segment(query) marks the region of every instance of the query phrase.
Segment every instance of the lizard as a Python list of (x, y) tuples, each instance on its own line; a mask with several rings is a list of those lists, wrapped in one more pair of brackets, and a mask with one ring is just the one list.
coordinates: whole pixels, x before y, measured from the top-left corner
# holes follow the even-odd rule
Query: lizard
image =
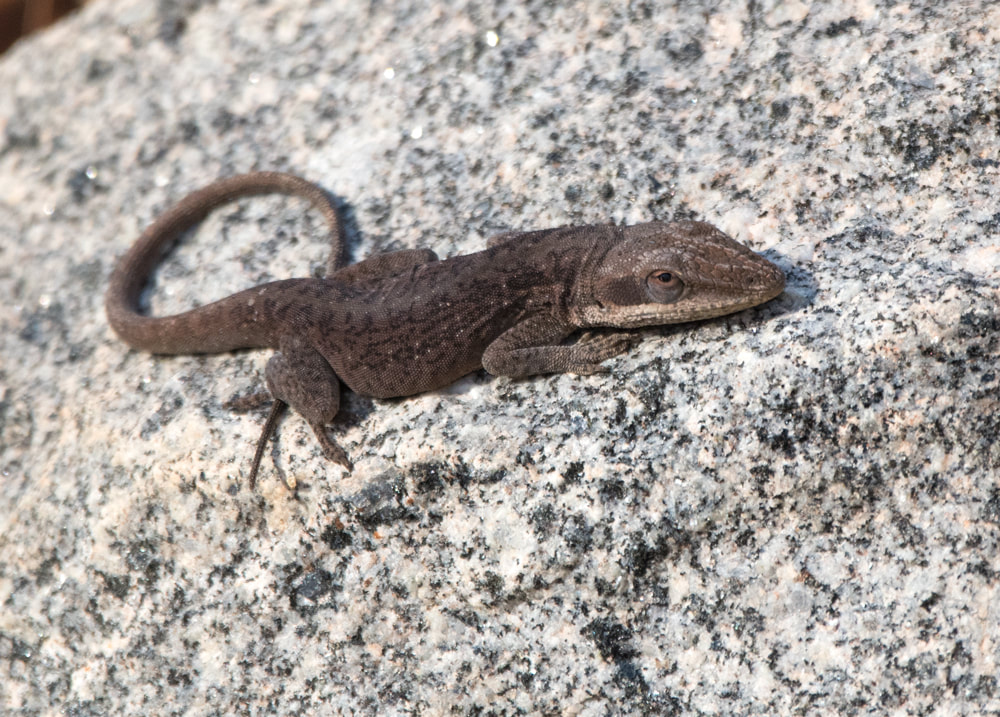
[[(106, 316), (113, 331), (130, 347), (156, 354), (204, 354), (246, 349), (276, 349), (264, 368), (267, 393), (254, 394), (249, 402), (270, 396), (274, 401), (259, 437), (248, 480), (253, 491), (264, 448), (285, 408), (289, 405), (309, 423), (325, 457), (351, 471), (352, 465), (345, 451), (328, 435), (328, 426), (339, 411), (341, 383), (358, 394), (375, 398), (404, 397), (441, 388), (482, 367), (491, 375), (515, 378), (561, 372), (588, 374), (603, 370), (602, 362), (628, 350), (635, 328), (695, 321), (736, 312), (768, 301), (783, 292), (786, 278), (780, 268), (708, 223), (690, 221), (572, 226), (494, 235), (483, 251), (441, 259), (430, 249), (408, 249), (375, 255), (345, 267), (343, 260), (344, 235), (337, 208), (322, 187), (295, 175), (278, 172), (255, 172), (224, 178), (186, 196), (149, 225), (113, 268), (105, 295)], [(323, 277), (272, 281), (169, 317), (146, 316), (140, 306), (142, 291), (165, 249), (219, 206), (240, 198), (269, 192), (304, 198), (321, 213), (330, 231), (331, 250)], [(565, 342), (576, 331), (583, 331), (574, 344)]]

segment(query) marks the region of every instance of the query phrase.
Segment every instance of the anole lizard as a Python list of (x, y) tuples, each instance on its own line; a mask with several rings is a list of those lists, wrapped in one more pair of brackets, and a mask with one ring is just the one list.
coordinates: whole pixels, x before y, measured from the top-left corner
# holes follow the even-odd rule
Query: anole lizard
[[(158, 354), (216, 353), (245, 348), (276, 348), (265, 369), (266, 385), (274, 403), (259, 440), (249, 477), (253, 487), (264, 447), (285, 405), (290, 405), (309, 422), (327, 458), (351, 470), (347, 454), (327, 435), (327, 426), (338, 412), (341, 381), (358, 394), (377, 398), (402, 397), (440, 388), (481, 367), (496, 376), (520, 377), (555, 372), (594, 373), (603, 361), (627, 350), (629, 333), (583, 334), (573, 345), (562, 344), (575, 330), (602, 327), (625, 329), (698, 320), (735, 312), (764, 302), (782, 293), (785, 281), (782, 270), (712, 226), (701, 222), (650, 222), (632, 226), (594, 225), (502, 234), (489, 240), (486, 250), (441, 260), (430, 250), (412, 249), (377, 255), (346, 267), (341, 264), (343, 238), (337, 211), (322, 188), (293, 175), (261, 171), (221, 180), (187, 196), (148, 227), (113, 270), (105, 299), (107, 316), (113, 330), (130, 346)], [(322, 213), (330, 229), (332, 247), (325, 278), (288, 279), (266, 283), (180, 314), (153, 318), (139, 313), (140, 294), (165, 246), (217, 207), (236, 198), (271, 192), (303, 197)]]

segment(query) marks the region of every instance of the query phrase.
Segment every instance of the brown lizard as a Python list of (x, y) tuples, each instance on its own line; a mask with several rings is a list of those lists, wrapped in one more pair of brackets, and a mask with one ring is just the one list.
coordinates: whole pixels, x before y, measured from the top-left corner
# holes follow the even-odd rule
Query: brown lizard
[[(781, 293), (786, 279), (779, 268), (707, 223), (695, 222), (650, 222), (632, 226), (594, 225), (502, 234), (489, 240), (486, 250), (441, 260), (430, 250), (412, 249), (377, 255), (346, 267), (341, 264), (343, 237), (336, 209), (322, 188), (291, 174), (260, 172), (223, 179), (187, 196), (148, 227), (113, 270), (105, 298), (108, 321), (119, 337), (132, 347), (159, 354), (217, 353), (244, 348), (276, 348), (265, 369), (266, 386), (274, 401), (258, 443), (249, 477), (252, 489), (265, 445), (284, 407), (289, 404), (309, 422), (327, 458), (351, 470), (347, 454), (327, 435), (327, 426), (338, 412), (341, 381), (358, 394), (377, 398), (402, 397), (440, 388), (481, 367), (496, 376), (520, 377), (554, 372), (594, 373), (603, 361), (628, 349), (629, 333), (585, 333), (571, 346), (562, 342), (576, 330), (603, 327), (625, 329), (698, 320), (734, 312), (765, 302)], [(304, 197), (322, 213), (330, 228), (332, 248), (325, 278), (288, 279), (267, 283), (168, 318), (140, 314), (140, 294), (164, 247), (218, 206), (237, 198), (271, 192)]]

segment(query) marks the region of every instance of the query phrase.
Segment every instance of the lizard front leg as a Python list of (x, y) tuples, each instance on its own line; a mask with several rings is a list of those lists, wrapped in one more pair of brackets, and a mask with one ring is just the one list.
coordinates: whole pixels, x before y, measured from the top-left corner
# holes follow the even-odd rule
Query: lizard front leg
[(326, 457), (351, 471), (352, 465), (344, 450), (328, 436), (326, 428), (339, 411), (340, 389), (339, 380), (332, 368), (319, 352), (301, 337), (292, 335), (281, 338), (279, 352), (273, 355), (266, 365), (265, 375), (267, 387), (275, 402), (258, 442), (250, 477), (251, 489), (255, 483), (256, 474), (266, 441), (273, 432), (284, 405), (289, 405), (304, 418), (312, 428)]
[(602, 370), (601, 362), (627, 350), (630, 344), (630, 335), (626, 333), (603, 334), (599, 335), (585, 334), (573, 345), (560, 345), (561, 341), (577, 328), (548, 315), (537, 315), (520, 322), (496, 338), (487, 348), (482, 357), (482, 365), (490, 374), (515, 378), (545, 373), (563, 373), (589, 374)]

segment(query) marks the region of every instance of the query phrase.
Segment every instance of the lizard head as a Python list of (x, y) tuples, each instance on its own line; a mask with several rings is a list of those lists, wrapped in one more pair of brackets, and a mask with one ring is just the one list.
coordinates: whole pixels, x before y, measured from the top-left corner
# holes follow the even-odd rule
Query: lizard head
[(709, 224), (685, 221), (672, 223), (652, 222), (626, 227), (620, 231), (618, 240), (579, 282), (573, 302), (580, 325), (626, 328), (684, 322), (728, 314), (765, 302), (784, 290), (785, 276), (779, 268)]

